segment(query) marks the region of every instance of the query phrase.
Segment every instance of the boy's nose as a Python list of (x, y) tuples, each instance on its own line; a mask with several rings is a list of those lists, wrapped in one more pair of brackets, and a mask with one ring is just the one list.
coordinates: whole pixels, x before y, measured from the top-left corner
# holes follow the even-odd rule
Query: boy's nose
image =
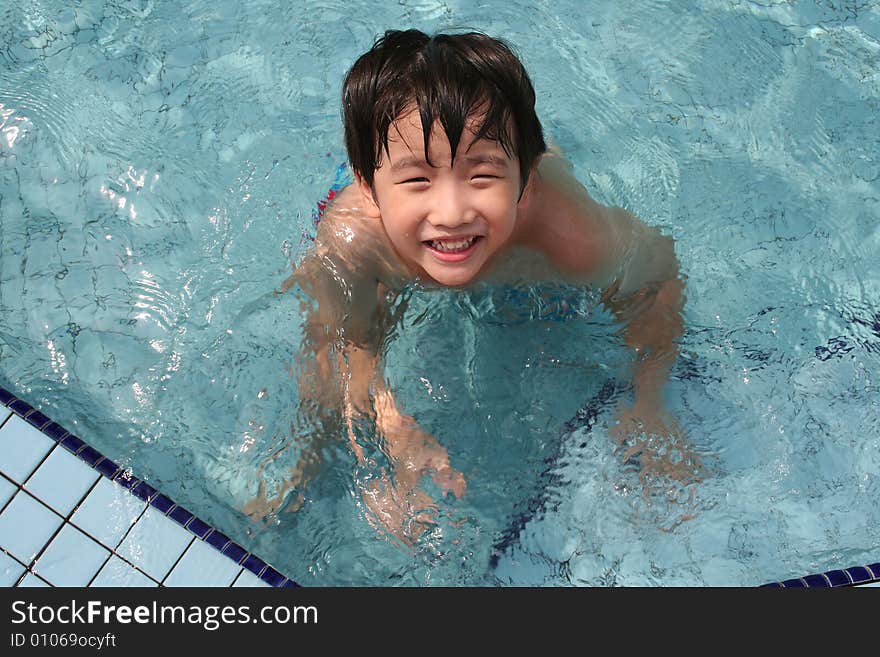
[(474, 219), (474, 213), (469, 210), (465, 196), (461, 191), (450, 185), (439, 191), (434, 201), (434, 207), (429, 216), (429, 221), (432, 225), (452, 228), (471, 223)]

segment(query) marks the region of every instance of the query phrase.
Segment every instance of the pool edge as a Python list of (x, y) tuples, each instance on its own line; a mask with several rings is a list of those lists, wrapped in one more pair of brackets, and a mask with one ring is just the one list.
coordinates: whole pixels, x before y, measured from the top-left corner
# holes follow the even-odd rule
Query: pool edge
[(262, 559), (244, 548), (185, 508), (179, 505), (145, 481), (132, 475), (129, 470), (124, 469), (22, 399), (0, 386), (0, 404), (82, 461), (105, 478), (127, 490), (131, 494), (172, 520), (192, 535), (208, 544), (217, 551), (270, 586), (278, 588), (302, 586), (286, 576)]

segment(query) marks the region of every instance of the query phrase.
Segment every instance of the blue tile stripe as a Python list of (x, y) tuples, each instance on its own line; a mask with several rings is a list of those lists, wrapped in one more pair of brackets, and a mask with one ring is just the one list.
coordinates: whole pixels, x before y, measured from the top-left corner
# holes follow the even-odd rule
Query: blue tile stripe
[(16, 399), (15, 396), (1, 387), (0, 388), (0, 402), (3, 406), (7, 406)]
[(798, 578), (762, 585), (768, 587), (801, 588), (832, 587), (847, 586), (855, 584), (863, 584), (880, 581), (880, 563), (875, 563), (870, 565), (850, 567), (842, 570), (834, 570)]
[(61, 445), (105, 477), (115, 482), (171, 519), (188, 531), (204, 541), (272, 587), (296, 587), (300, 585), (282, 574), (258, 557), (245, 549), (148, 484), (110, 460), (42, 413), (0, 386), (0, 403), (53, 440)]

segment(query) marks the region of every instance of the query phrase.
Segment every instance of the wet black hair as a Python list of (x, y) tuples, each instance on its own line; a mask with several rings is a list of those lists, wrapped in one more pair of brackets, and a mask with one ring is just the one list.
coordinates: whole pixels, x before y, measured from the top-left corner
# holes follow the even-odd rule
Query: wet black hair
[(497, 140), (507, 155), (519, 159), (522, 194), (532, 166), (546, 148), (541, 124), (535, 112), (535, 91), (524, 67), (507, 43), (478, 32), (429, 35), (417, 30), (387, 31), (368, 52), (359, 57), (347, 74), (343, 85), (342, 106), (346, 146), (351, 167), (373, 189), (375, 169), (380, 166), (383, 151), (388, 155), (388, 129), (408, 108), (417, 107), (424, 134), (425, 160), (430, 164), (428, 146), (432, 125), (438, 119), (448, 139), (454, 159), (461, 136), (469, 118), (476, 115), (483, 119), (474, 141), (483, 138)]

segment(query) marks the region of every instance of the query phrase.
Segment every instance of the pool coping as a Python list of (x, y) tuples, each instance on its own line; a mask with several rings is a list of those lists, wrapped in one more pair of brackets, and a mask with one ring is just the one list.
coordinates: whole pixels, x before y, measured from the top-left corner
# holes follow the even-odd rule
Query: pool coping
[(146, 482), (106, 457), (78, 437), (26, 402), (0, 386), (0, 404), (74, 455), (105, 478), (119, 485), (130, 493), (172, 520), (181, 527), (245, 569), (270, 586), (280, 588), (301, 586), (246, 549)]

